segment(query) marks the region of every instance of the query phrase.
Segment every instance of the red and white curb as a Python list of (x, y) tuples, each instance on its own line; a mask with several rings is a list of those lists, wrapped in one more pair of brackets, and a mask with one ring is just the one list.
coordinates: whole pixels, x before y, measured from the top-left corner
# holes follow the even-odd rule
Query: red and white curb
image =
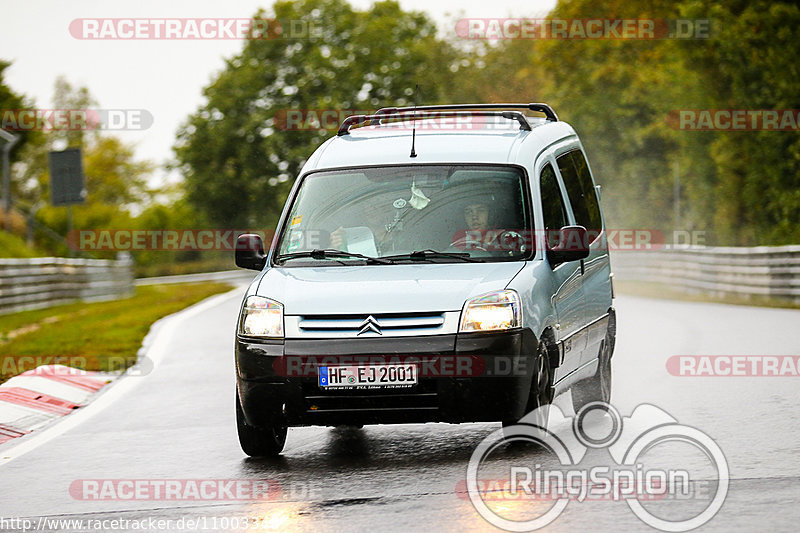
[(8, 380), (0, 386), (0, 444), (39, 429), (56, 419), (71, 413), (87, 403), (92, 396), (113, 380), (115, 376), (76, 369), (60, 365), (45, 365), (25, 372)]

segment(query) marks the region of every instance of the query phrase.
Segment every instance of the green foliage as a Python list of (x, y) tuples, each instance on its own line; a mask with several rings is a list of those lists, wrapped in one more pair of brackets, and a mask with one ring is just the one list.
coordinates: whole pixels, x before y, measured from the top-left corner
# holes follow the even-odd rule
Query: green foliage
[[(567, 19), (605, 18), (614, 19), (711, 19), (710, 39), (506, 41), (488, 49), (480, 64), (471, 69), (480, 100), (539, 100), (551, 103), (562, 118), (573, 124), (585, 143), (596, 179), (603, 185), (607, 222), (614, 227), (707, 230), (707, 244), (733, 245), (800, 243), (800, 138), (796, 132), (679, 131), (666, 124), (669, 111), (684, 109), (800, 109), (800, 78), (796, 52), (800, 34), (800, 9), (794, 2), (748, 2), (639, 0), (598, 4), (590, 0), (561, 1), (549, 17)], [(680, 173), (680, 216), (673, 215), (675, 166)], [(498, 74), (504, 72), (508, 83), (497, 84)]]
[[(115, 137), (101, 134), (99, 130), (81, 131), (53, 131), (36, 134), (20, 154), (24, 164), (18, 169), (13, 196), (18, 209), (36, 212), (37, 227), (36, 244), (51, 255), (68, 255), (76, 253), (59, 236), (66, 237), (68, 230), (68, 209), (49, 206), (50, 196), (48, 151), (69, 147), (81, 149), (87, 193), (86, 203), (72, 207), (73, 228), (77, 230), (110, 229), (134, 229), (136, 225), (134, 213), (143, 206), (150, 204), (158, 191), (150, 190), (146, 181), (156, 167), (150, 161), (136, 161), (133, 148)], [(57, 109), (89, 109), (96, 105), (87, 88), (73, 86), (60, 76), (55, 83), (54, 104)], [(92, 256), (103, 258), (115, 258), (115, 252), (92, 252)], [(40, 228), (50, 228), (46, 232)]]
[[(780, 109), (800, 109), (800, 68), (797, 61), (798, 43), (800, 39), (800, 7), (794, 2), (757, 1), (747, 2), (684, 2), (682, 15), (688, 17), (706, 16), (714, 21), (713, 38), (704, 46), (686, 47), (684, 51), (688, 61), (699, 74), (715, 108)], [(705, 212), (723, 242), (742, 245), (795, 243), (800, 241), (800, 137), (796, 131), (754, 131), (710, 134), (708, 156), (712, 159), (716, 178), (710, 190), (717, 206)]]
[[(222, 261), (220, 257), (220, 253), (212, 251), (184, 250), (177, 251), (155, 250), (141, 250), (133, 253), (136, 265), (137, 276), (152, 276), (176, 274), (203, 271), (223, 270), (233, 268), (232, 254), (226, 252)], [(209, 228), (210, 224), (188, 204), (184, 197), (171, 198), (169, 202), (152, 204), (136, 217), (132, 224), (132, 229), (141, 230), (175, 230)], [(209, 266), (208, 270), (187, 268), (177, 265), (197, 263), (203, 266)]]
[[(4, 72), (12, 63), (0, 59), (0, 118), (2, 118), (4, 112), (29, 108), (32, 104), (22, 95), (15, 93), (10, 87), (6, 85), (4, 78)], [(40, 142), (41, 134), (35, 132), (21, 131), (19, 132), (15, 131), (14, 134), (19, 136), (20, 138), (12, 150), (10, 158), (11, 163), (19, 159), (19, 155), (29, 142)], [(0, 145), (4, 143), (4, 141), (0, 141)]]
[(14, 234), (0, 230), (0, 258), (25, 258), (36, 257), (46, 255), (41, 252), (28, 246), (24, 239)]
[(378, 2), (367, 11), (356, 11), (343, 0), (298, 0), (276, 2), (272, 8), (278, 20), (303, 20), (320, 27), (322, 35), (306, 39), (283, 38), (247, 41), (241, 53), (228, 61), (225, 69), (205, 90), (206, 104), (193, 115), (179, 133), (175, 150), (185, 181), (188, 201), (217, 225), (230, 228), (273, 227), (293, 179), (314, 149), (332, 134), (329, 130), (281, 131), (273, 118), (276, 114), (290, 109), (311, 110), (375, 109), (385, 105), (409, 104), (416, 83), (420, 83), (426, 103), (447, 99), (451, 91), (449, 67), (455, 59), (455, 51), (437, 37), (435, 25), (423, 14), (404, 12), (396, 2)]

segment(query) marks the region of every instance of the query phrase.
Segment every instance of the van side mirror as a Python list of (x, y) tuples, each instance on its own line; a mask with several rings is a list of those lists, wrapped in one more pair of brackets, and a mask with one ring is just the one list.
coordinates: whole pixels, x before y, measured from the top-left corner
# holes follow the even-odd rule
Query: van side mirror
[(564, 226), (559, 231), (559, 241), (556, 246), (547, 250), (547, 257), (552, 267), (561, 263), (581, 260), (588, 257), (590, 249), (587, 237), (587, 231), (585, 227), (576, 225), (577, 226)]
[(237, 239), (235, 253), (235, 263), (238, 267), (260, 271), (266, 264), (266, 256), (262, 239), (258, 234), (242, 234)]

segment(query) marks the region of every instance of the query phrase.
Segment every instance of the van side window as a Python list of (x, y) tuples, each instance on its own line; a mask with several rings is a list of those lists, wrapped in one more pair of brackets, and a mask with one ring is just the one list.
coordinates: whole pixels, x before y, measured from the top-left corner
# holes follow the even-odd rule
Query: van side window
[(552, 247), (558, 243), (558, 230), (568, 224), (567, 220), (566, 211), (558, 182), (554, 171), (551, 165), (547, 164), (541, 171), (540, 180), (540, 184), (543, 214), (543, 218), (548, 244)]
[(585, 227), (590, 230), (598, 231), (602, 229), (602, 221), (596, 192), (586, 160), (580, 150), (575, 150), (557, 157), (557, 163), (576, 219), (576, 223)]

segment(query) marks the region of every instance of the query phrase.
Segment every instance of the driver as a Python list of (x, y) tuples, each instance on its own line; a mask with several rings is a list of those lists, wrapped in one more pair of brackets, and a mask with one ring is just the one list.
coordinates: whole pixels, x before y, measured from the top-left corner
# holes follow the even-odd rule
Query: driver
[[(515, 251), (522, 245), (519, 241), (519, 235), (514, 232), (509, 232), (498, 227), (497, 219), (499, 215), (494, 195), (488, 195), (486, 199), (478, 199), (469, 203), (464, 209), (464, 216), (466, 228), (454, 244), (463, 249), (475, 249), (489, 251)], [(511, 234), (511, 241), (505, 238)]]
[(494, 212), (491, 205), (487, 199), (476, 199), (464, 207), (463, 213), (465, 224), (465, 230), (457, 232), (455, 241), (452, 245), (462, 249), (474, 249), (487, 250), (496, 240), (497, 236), (497, 232), (493, 231), (494, 225), (492, 221)]
[(484, 231), (490, 228), (489, 220), (490, 210), (489, 204), (484, 202), (469, 203), (465, 208), (464, 213), (467, 231)]
[(467, 205), (464, 209), (464, 220), (467, 226), (464, 237), (467, 248), (476, 247), (486, 250), (490, 249), (495, 243), (497, 239), (497, 233), (494, 229), (494, 225), (491, 221), (493, 213), (492, 206), (486, 201), (482, 200), (478, 200)]

